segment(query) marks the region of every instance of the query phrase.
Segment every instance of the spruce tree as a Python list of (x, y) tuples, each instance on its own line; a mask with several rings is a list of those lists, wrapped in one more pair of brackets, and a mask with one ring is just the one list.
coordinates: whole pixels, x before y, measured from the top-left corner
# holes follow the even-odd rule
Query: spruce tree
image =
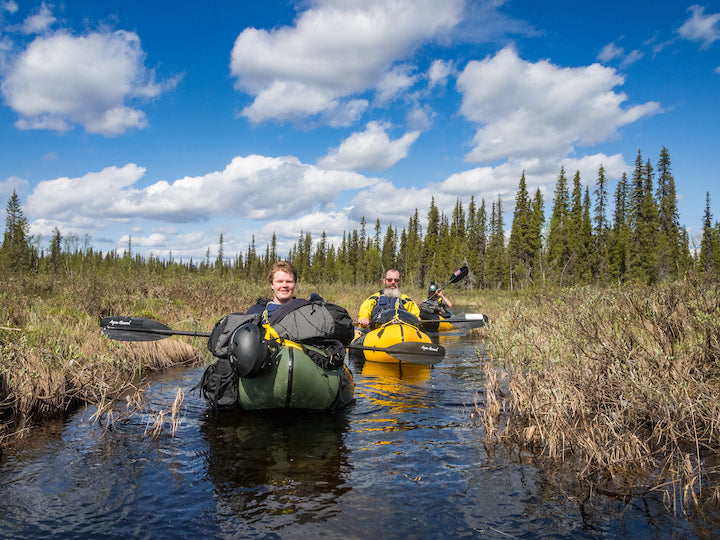
[(525, 175), (523, 170), (516, 195), (512, 226), (507, 250), (511, 283), (511, 287), (515, 285), (526, 286), (530, 281), (532, 276), (531, 271), (534, 255), (531, 236), (532, 213), (531, 202), (527, 190)]
[(215, 268), (217, 270), (222, 274), (224, 270), (224, 238), (222, 232), (219, 237), (218, 246), (218, 254), (216, 259)]
[(397, 249), (396, 242), (396, 238), (397, 234), (390, 225), (388, 226), (384, 237), (381, 256), (382, 258), (382, 271), (385, 272), (389, 269), (397, 267), (396, 258), (396, 253)]
[(613, 227), (610, 234), (611, 240), (609, 244), (609, 266), (610, 276), (613, 280), (624, 281), (628, 278), (628, 269), (630, 226), (628, 216), (628, 182), (626, 173), (623, 173), (616, 188), (614, 200)]
[(627, 220), (631, 230), (634, 232), (636, 230), (638, 221), (641, 220), (641, 216), (644, 194), (644, 175), (645, 171), (641, 151), (638, 150), (632, 177), (631, 182), (627, 190)]
[(478, 245), (479, 247), (479, 232), (476, 205), (474, 196), (471, 197), (468, 207), (466, 226), (467, 230), (466, 237), (465, 262), (469, 268), (469, 274), (467, 280), (471, 287), (477, 285), (479, 266)]
[(415, 266), (418, 261), (417, 252), (420, 241), (419, 239), (420, 233), (419, 219), (417, 207), (409, 219), (407, 227), (401, 231), (399, 239), (395, 265), (402, 275), (403, 281), (411, 284), (415, 282), (416, 276)]
[(630, 260), (634, 262), (633, 275), (645, 283), (652, 283), (656, 281), (659, 256), (657, 250), (659, 225), (657, 204), (654, 198), (653, 182), (654, 170), (648, 159), (643, 171), (643, 187), (641, 211), (637, 221), (631, 246), (635, 248), (634, 258)]
[(448, 258), (445, 265), (445, 269), (452, 272), (464, 263), (467, 250), (467, 239), (466, 220), (464, 208), (461, 200), (458, 197), (453, 211), (449, 234), (450, 238), (450, 244), (448, 247)]
[(596, 284), (606, 284), (609, 277), (609, 264), (608, 225), (606, 216), (607, 212), (608, 201), (607, 180), (604, 167), (601, 165), (598, 171), (598, 175), (594, 192), (596, 204), (595, 203), (593, 222), (594, 226), (593, 271)]
[(653, 169), (650, 163), (644, 164), (639, 150), (638, 153), (632, 179), (632, 189), (630, 193), (630, 203), (629, 207), (630, 221), (629, 268), (630, 276), (646, 284), (655, 281), (657, 274), (658, 254), (656, 248), (658, 225), (658, 216), (657, 207), (653, 195)]
[(57, 272), (60, 266), (61, 260), (61, 256), (62, 236), (60, 231), (58, 227), (53, 228), (53, 233), (50, 244), (50, 261), (49, 261), (51, 272)]
[(570, 244), (569, 195), (564, 168), (562, 167), (555, 186), (555, 194), (548, 235), (547, 256), (550, 276), (553, 281), (562, 285), (566, 274), (567, 267), (570, 262)]
[(582, 255), (581, 273), (580, 278), (582, 282), (589, 283), (592, 277), (593, 268), (591, 256), (593, 240), (592, 229), (592, 223), (590, 215), (590, 198), (589, 187), (586, 186), (583, 199), (582, 218), (580, 233)]
[(712, 225), (712, 215), (710, 207), (710, 194), (706, 191), (706, 204), (703, 221), (703, 231), (700, 252), (698, 262), (700, 271), (705, 272), (709, 274), (715, 272), (714, 264), (718, 248), (717, 243), (717, 234)]
[[(246, 277), (250, 279), (256, 279), (261, 272), (261, 267), (257, 260), (255, 235), (252, 234), (250, 243), (249, 243), (246, 257), (245, 272)], [(294, 256), (290, 255), (290, 260), (292, 260)], [(301, 240), (302, 238), (302, 231), (301, 233)]]
[(502, 201), (499, 195), (497, 201), (492, 204), (491, 217), (491, 234), (487, 249), (488, 278), (490, 285), (495, 288), (502, 288), (505, 284), (508, 273), (507, 266), (507, 260), (504, 236), (504, 227), (502, 213)]
[(365, 282), (370, 281), (371, 282), (377, 279), (383, 273), (381, 255), (380, 251), (375, 246), (374, 241), (372, 244), (365, 252), (364, 259), (364, 268)]
[(476, 247), (479, 264), (478, 265), (477, 272), (479, 277), (478, 284), (480, 288), (487, 288), (489, 281), (488, 277), (487, 256), (488, 236), (486, 203), (482, 198), (480, 208), (477, 214), (477, 237), (479, 242)]
[(657, 190), (656, 195), (658, 206), (659, 233), (658, 244), (658, 272), (661, 279), (667, 278), (674, 279), (679, 276), (681, 262), (683, 258), (677, 198), (674, 178), (671, 171), (671, 161), (667, 148), (663, 146), (657, 166)]
[(270, 246), (268, 264), (272, 264), (278, 259), (277, 248), (277, 241), (275, 232), (273, 232)]
[(326, 261), (322, 281), (327, 282), (337, 282), (340, 278), (334, 246), (331, 243), (328, 247)]
[(543, 229), (545, 221), (544, 210), (544, 200), (540, 188), (537, 188), (532, 203), (532, 213), (531, 222), (529, 230), (529, 245), (533, 255), (533, 261), (530, 275), (535, 283), (544, 283), (545, 279), (544, 267), (543, 238)]
[(0, 267), (11, 274), (21, 273), (29, 271), (31, 266), (31, 248), (28, 240), (29, 224), (27, 219), (23, 214), (18, 193), (14, 190), (7, 204), (6, 211), (6, 227), (2, 246), (0, 246)]
[(451, 235), (450, 230), (451, 226), (447, 216), (441, 212), (440, 224), (437, 247), (434, 258), (434, 263), (431, 271), (429, 275), (429, 280), (436, 281), (450, 272), (449, 268), (453, 265), (454, 240)]
[(582, 236), (583, 212), (582, 193), (583, 195), (581, 180), (579, 171), (576, 171), (573, 180), (573, 187), (571, 197), (571, 205), (569, 215), (569, 221), (570, 225), (567, 230), (568, 246), (570, 251), (565, 275), (568, 283), (577, 283), (582, 279), (583, 269), (587, 256)]
[(435, 205), (434, 197), (432, 196), (427, 218), (428, 222), (427, 229), (423, 243), (421, 267), (421, 271), (418, 277), (420, 285), (426, 282), (427, 277), (436, 274), (435, 262), (438, 248), (441, 220), (440, 212)]
[(318, 283), (330, 280), (331, 270), (327, 268), (328, 250), (327, 234), (324, 229), (321, 234), (321, 238), (316, 247), (312, 258), (311, 271), (311, 278), (314, 283)]

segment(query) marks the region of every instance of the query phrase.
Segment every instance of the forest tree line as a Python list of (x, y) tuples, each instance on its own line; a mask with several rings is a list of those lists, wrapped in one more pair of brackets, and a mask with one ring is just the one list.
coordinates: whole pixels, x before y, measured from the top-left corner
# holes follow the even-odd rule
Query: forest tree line
[[(680, 223), (676, 190), (668, 149), (663, 148), (655, 167), (638, 152), (631, 177), (624, 172), (612, 194), (609, 190), (609, 182), (601, 165), (591, 187), (583, 187), (579, 171), (571, 179), (562, 167), (556, 181), (548, 220), (544, 198), (539, 188), (532, 194), (528, 192), (524, 171), (519, 181), (509, 237), (503, 219), (503, 202), (500, 197), (488, 204), (472, 196), (466, 208), (459, 198), (449, 215), (439, 210), (431, 199), (424, 229), (417, 208), (404, 228), (382, 227), (379, 219), (370, 227), (363, 217), (359, 228), (345, 233), (339, 246), (331, 245), (324, 231), (318, 240), (303, 231), (285, 258), (296, 266), (302, 281), (359, 284), (376, 282), (385, 270), (398, 267), (406, 282), (423, 287), (430, 281), (444, 282), (459, 266), (466, 265), (471, 269), (466, 285), (473, 288), (514, 288), (587, 284), (604, 285), (634, 281), (645, 283), (679, 279), (689, 271), (720, 274), (720, 223), (713, 224), (708, 191), (700, 246), (691, 246), (687, 231)], [(221, 234), (217, 255), (208, 250), (204, 259), (184, 261), (132, 253), (132, 238), (122, 255), (113, 250), (104, 254), (92, 248), (88, 237), (82, 239), (55, 229), (47, 249), (39, 249), (40, 239), (29, 236), (29, 225), (15, 191), (7, 203), (5, 233), (0, 251), (0, 272), (3, 276), (22, 273), (79, 272), (108, 268), (194, 274), (217, 273), (232, 279), (264, 279), (269, 266), (279, 258), (275, 236), (258, 254), (253, 237), (246, 252), (226, 256)]]

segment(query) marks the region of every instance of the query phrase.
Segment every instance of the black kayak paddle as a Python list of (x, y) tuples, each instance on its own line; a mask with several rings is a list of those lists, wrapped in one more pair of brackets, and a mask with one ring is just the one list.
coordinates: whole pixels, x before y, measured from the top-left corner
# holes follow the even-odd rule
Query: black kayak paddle
[(436, 364), (443, 360), (445, 353), (445, 349), (443, 346), (424, 342), (400, 342), (384, 347), (368, 346), (350, 343), (349, 349), (354, 350), (362, 350), (383, 352), (396, 359), (401, 362), (419, 364), (431, 365)]
[(161, 340), (173, 335), (177, 335), (201, 337), (209, 337), (210, 333), (206, 332), (188, 331), (184, 331), (174, 330), (165, 325), (154, 320), (134, 317), (128, 317), (119, 316), (115, 317), (106, 317), (101, 320), (101, 333), (111, 339), (121, 341), (132, 341), (137, 342)]

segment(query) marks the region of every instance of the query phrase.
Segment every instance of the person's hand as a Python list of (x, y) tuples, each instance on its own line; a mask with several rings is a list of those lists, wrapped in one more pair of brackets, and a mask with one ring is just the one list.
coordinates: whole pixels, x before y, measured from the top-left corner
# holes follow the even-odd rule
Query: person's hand
[(362, 327), (366, 327), (368, 326), (370, 321), (369, 320), (368, 318), (362, 318), (358, 320), (358, 322)]

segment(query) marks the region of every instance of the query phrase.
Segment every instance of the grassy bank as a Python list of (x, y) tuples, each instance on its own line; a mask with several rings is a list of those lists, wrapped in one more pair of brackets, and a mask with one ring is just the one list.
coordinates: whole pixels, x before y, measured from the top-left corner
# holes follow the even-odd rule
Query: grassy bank
[(577, 492), (572, 494), (584, 500), (596, 492), (622, 497), (640, 496), (652, 492), (662, 492), (668, 505), (676, 509), (720, 500), (720, 469), (717, 462), (720, 443), (720, 293), (717, 284), (703, 282), (696, 278), (670, 285), (651, 287), (634, 286), (612, 291), (578, 288), (558, 292), (506, 297), (495, 305), (491, 336), (491, 361), (486, 363), (486, 396), (479, 412), (485, 423), (485, 441), (488, 448), (524, 451), (570, 474)]

